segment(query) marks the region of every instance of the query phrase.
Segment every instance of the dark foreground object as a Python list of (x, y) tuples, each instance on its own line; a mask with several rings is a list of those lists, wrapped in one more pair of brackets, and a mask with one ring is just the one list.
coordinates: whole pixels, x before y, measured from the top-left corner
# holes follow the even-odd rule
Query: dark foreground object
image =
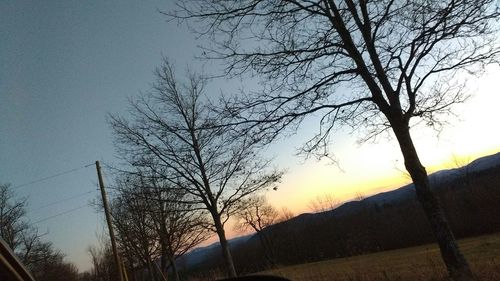
[(291, 281), (291, 280), (281, 277), (276, 276), (264, 275), (252, 275), (250, 276), (245, 276), (234, 278), (224, 279), (218, 280), (221, 281)]
[(5, 281), (33, 281), (35, 280), (27, 269), (20, 261), (13, 252), (4, 240), (0, 238), (0, 280)]

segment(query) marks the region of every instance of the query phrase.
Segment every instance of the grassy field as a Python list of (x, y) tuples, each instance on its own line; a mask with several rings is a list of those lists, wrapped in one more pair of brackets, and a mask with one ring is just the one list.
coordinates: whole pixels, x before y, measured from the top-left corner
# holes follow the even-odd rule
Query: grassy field
[[(282, 276), (295, 281), (319, 281), (342, 280), (357, 281), (380, 280), (416, 280), (420, 281), (435, 280), (447, 280), (447, 272), (441, 259), (437, 245), (425, 245), (423, 246), (401, 249), (351, 257), (284, 267), (264, 272), (262, 273)], [(500, 233), (496, 234), (465, 239), (459, 241), (460, 247), (470, 263), (473, 270), (479, 280), (500, 280)]]

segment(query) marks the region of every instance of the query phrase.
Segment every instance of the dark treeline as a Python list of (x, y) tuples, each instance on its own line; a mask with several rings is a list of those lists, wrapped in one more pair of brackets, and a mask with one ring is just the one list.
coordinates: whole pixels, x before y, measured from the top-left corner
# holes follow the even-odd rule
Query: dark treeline
[[(74, 264), (66, 261), (64, 253), (54, 247), (53, 243), (43, 238), (49, 233), (42, 233), (35, 224), (30, 221), (27, 215), (28, 203), (27, 198), (19, 197), (12, 189), (9, 184), (0, 183), (0, 237), (9, 247), (17, 257), (22, 264), (27, 268), (34, 279), (40, 281), (74, 281), (78, 280), (78, 269)], [(0, 279), (4, 278), (6, 269), (0, 266)]]
[[(274, 266), (297, 264), (334, 258), (345, 257), (430, 243), (435, 241), (428, 222), (413, 193), (412, 196), (393, 203), (375, 203), (368, 198), (347, 203), (335, 210), (314, 214), (303, 214), (287, 221), (276, 224), (263, 230), (272, 248)], [(500, 231), (500, 166), (479, 172), (464, 172), (456, 179), (439, 183), (434, 186), (437, 195), (443, 206), (452, 228), (457, 238), (480, 235)], [(266, 258), (265, 252), (256, 234), (245, 243), (238, 244), (233, 250), (236, 268), (240, 274), (264, 270), (272, 267)], [(215, 250), (195, 271), (201, 275), (223, 265)]]

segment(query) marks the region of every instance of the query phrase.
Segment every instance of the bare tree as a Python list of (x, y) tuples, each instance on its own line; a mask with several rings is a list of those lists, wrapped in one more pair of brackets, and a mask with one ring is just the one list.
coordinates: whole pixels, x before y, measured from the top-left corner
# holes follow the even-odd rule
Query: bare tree
[[(121, 237), (120, 241), (125, 248), (133, 248), (126, 252), (142, 252), (144, 257), (143, 265), (149, 268), (151, 277), (158, 274), (168, 275), (167, 266), (172, 269), (173, 280), (178, 281), (179, 275), (175, 260), (208, 238), (210, 234), (207, 230), (206, 213), (192, 209), (184, 203), (186, 193), (181, 190), (169, 188), (169, 184), (154, 176), (148, 177), (143, 176), (144, 171), (138, 173), (122, 175), (123, 179), (118, 177), (116, 186), (118, 193), (114, 200), (114, 209), (119, 211), (114, 214), (114, 220)], [(159, 257), (162, 272), (158, 272), (152, 263)], [(126, 230), (131, 228), (137, 228), (134, 234)], [(131, 217), (126, 214), (136, 214)]]
[(309, 202), (308, 206), (312, 211), (317, 213), (332, 210), (338, 206), (340, 202), (337, 198), (335, 198), (333, 194), (327, 193), (328, 194), (319, 195), (317, 196)]
[(158, 234), (159, 242), (161, 246), (161, 267), (167, 274), (167, 263), (172, 270), (173, 280), (178, 281), (180, 280), (176, 263), (177, 259), (196, 246), (210, 237), (211, 233), (207, 231), (207, 218), (205, 212), (198, 210), (191, 210), (189, 205), (182, 203), (185, 195), (177, 190), (172, 190), (165, 186), (161, 187), (155, 181), (151, 197), (155, 198), (152, 202), (152, 208), (150, 208), (155, 222), (155, 229)]
[(265, 197), (261, 195), (259, 196), (256, 195), (243, 200), (240, 202), (241, 206), (238, 209), (235, 216), (238, 221), (235, 226), (236, 229), (241, 230), (246, 230), (249, 228), (257, 232), (261, 232), (265, 228), (276, 223), (280, 215), (278, 211), (271, 205), (267, 201)]
[(27, 222), (25, 217), (26, 213), (26, 199), (22, 198), (16, 198), (13, 192), (9, 188), (9, 184), (0, 184), (0, 235), (4, 240), (15, 252), (19, 252), (19, 251), (23, 244), (23, 238), (27, 238), (25, 234), (31, 229)]
[(37, 228), (31, 225), (26, 215), (27, 202), (25, 198), (17, 198), (10, 188), (8, 184), (0, 184), (0, 236), (11, 248), (21, 261), (31, 272), (34, 278), (41, 281), (48, 280), (76, 280), (78, 272), (73, 264), (64, 262), (64, 254), (54, 248), (51, 242), (41, 240), (43, 235), (39, 233)]
[(249, 228), (256, 232), (256, 234), (259, 239), (264, 251), (264, 253), (268, 263), (272, 265), (274, 264), (274, 251), (272, 242), (269, 236), (262, 230), (278, 222), (280, 214), (274, 207), (267, 202), (266, 197), (261, 195), (262, 196), (253, 196), (241, 201), (241, 206), (237, 211), (235, 216), (237, 220), (235, 227), (238, 230), (248, 230)]
[(359, 201), (361, 201), (365, 199), (366, 197), (362, 192), (358, 191), (356, 191), (354, 196), (354, 200)]
[(132, 263), (132, 267), (136, 266), (147, 269), (150, 280), (157, 280), (157, 271), (154, 265), (154, 261), (158, 257), (159, 247), (158, 240), (154, 231), (154, 227), (153, 218), (148, 210), (149, 206), (149, 202), (142, 198), (135, 196), (125, 191), (112, 200), (111, 207), (114, 227), (116, 230), (117, 241), (122, 251), (134, 259), (128, 261)]
[(61, 252), (53, 247), (52, 242), (40, 241), (32, 251), (30, 258), (26, 264), (29, 268), (35, 279), (41, 281), (60, 281), (64, 280), (73, 281), (77, 281), (78, 271), (75, 266), (71, 263), (64, 262), (65, 255)]
[(152, 91), (131, 102), (131, 122), (116, 116), (110, 116), (119, 152), (133, 167), (141, 167), (154, 170), (154, 174), (170, 184), (172, 189), (177, 189), (188, 195), (181, 203), (191, 204), (193, 209), (206, 209), (212, 220), (211, 226), (218, 236), (229, 276), (237, 276), (226, 237), (224, 226), (240, 200), (253, 193), (271, 186), (281, 178), (281, 172), (275, 171), (268, 172), (269, 161), (259, 159), (257, 148), (258, 140), (251, 135), (240, 135), (232, 128), (219, 125), (224, 121), (210, 110), (204, 92), (204, 80), (191, 74), (186, 84), (180, 83), (175, 77), (171, 65), (165, 60), (162, 66), (156, 70), (157, 79)]
[(420, 160), (410, 133), (412, 117), (418, 117), (426, 125), (438, 128), (443, 125), (442, 114), (450, 113), (450, 106), (464, 101), (466, 97), (462, 84), (454, 78), (465, 72), (479, 74), (486, 64), (498, 62), (497, 22), (500, 12), (497, 0), (468, 1), (464, 0), (383, 0), (379, 1), (357, 0), (290, 0), (282, 1), (260, 0), (227, 1), (217, 0), (177, 1), (178, 10), (167, 13), (171, 18), (188, 19), (195, 31), (212, 39), (213, 44), (203, 51), (210, 58), (224, 59), (227, 63), (227, 75), (247, 73), (260, 75), (265, 86), (261, 92), (247, 97), (240, 97), (234, 103), (228, 102), (229, 113), (244, 124), (258, 124), (271, 139), (286, 128), (297, 126), (309, 114), (321, 115), (321, 130), (303, 148), (304, 152), (328, 156), (327, 146), (337, 125), (346, 125), (363, 132), (362, 139), (374, 139), (382, 132), (391, 130), (399, 143), (406, 167), (415, 185), (417, 196), (423, 207), (434, 232), (444, 261), (452, 278), (456, 280), (469, 280), (473, 278), (469, 266), (459, 250), (442, 210), (431, 191), (426, 170)]
[(282, 207), (280, 211), (280, 214), (277, 220), (277, 222), (281, 222), (289, 220), (295, 217), (295, 215), (290, 209), (286, 207)]
[(89, 246), (87, 250), (91, 260), (92, 268), (89, 273), (91, 281), (114, 281), (118, 279), (115, 263), (111, 246), (109, 241), (104, 238), (104, 236), (98, 236), (98, 244)]
[(469, 188), (470, 187), (471, 175), (472, 166), (470, 165), (472, 161), (471, 161), (470, 157), (460, 157), (456, 155), (452, 155), (452, 162), (458, 174), (463, 180), (463, 186), (467, 188)]

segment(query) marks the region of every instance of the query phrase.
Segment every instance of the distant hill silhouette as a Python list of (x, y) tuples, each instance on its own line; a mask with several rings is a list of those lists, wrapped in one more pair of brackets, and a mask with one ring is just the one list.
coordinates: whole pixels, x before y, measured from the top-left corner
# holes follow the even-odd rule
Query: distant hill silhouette
[[(441, 184), (459, 179), (464, 173), (475, 173), (494, 168), (500, 167), (500, 152), (495, 154), (479, 158), (475, 160), (463, 167), (452, 169), (441, 170), (429, 175), (429, 179), (434, 188), (439, 188)], [(387, 203), (392, 203), (406, 199), (412, 198), (415, 199), (416, 197), (413, 184), (409, 184), (394, 190), (380, 193), (369, 197), (365, 199), (368, 202), (380, 205)]]
[[(218, 253), (221, 251), (219, 242), (216, 242), (204, 247), (199, 247), (194, 249), (180, 258), (179, 263), (186, 267), (192, 267), (204, 262), (207, 259), (214, 255), (214, 253)], [(248, 241), (255, 234), (250, 234), (248, 235), (242, 236), (231, 239), (229, 241), (230, 248), (234, 248), (239, 245)]]
[[(273, 240), (276, 263), (283, 264), (291, 264), (359, 254), (376, 251), (412, 246), (433, 241), (433, 237), (421, 208), (416, 199), (413, 184), (409, 184), (392, 191), (384, 192), (356, 201), (347, 202), (332, 210), (319, 213), (304, 213), (288, 220), (268, 227), (262, 233)], [(500, 231), (500, 174), (500, 152), (474, 160), (462, 168), (442, 170), (429, 175), (433, 188), (443, 204), (450, 220), (451, 225), (458, 237)], [(269, 265), (264, 262), (260, 241), (256, 235), (248, 235), (230, 240), (231, 249), (240, 272), (253, 272), (264, 269)], [(216, 267), (220, 258), (220, 246), (216, 243), (206, 247), (196, 249), (185, 255), (180, 263), (189, 268), (195, 267), (201, 270)]]

